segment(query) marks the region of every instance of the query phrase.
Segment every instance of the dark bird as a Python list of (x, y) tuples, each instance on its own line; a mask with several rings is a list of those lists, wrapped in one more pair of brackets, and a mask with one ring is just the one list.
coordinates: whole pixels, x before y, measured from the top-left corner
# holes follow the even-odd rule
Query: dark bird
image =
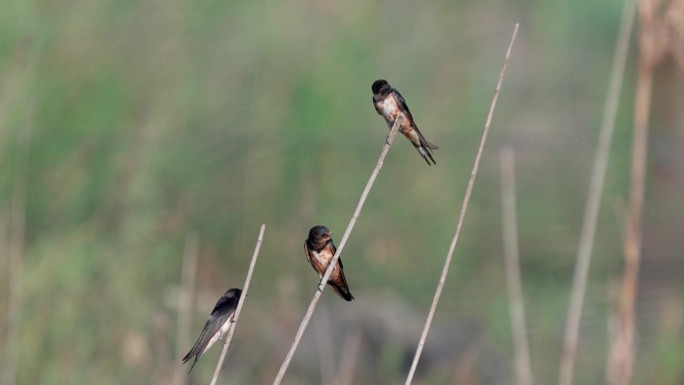
[(428, 142), (419, 130), (405, 101), (402, 95), (385, 80), (379, 79), (372, 84), (373, 102), (376, 110), (385, 120), (390, 128), (394, 125), (395, 121), (400, 114), (404, 117), (399, 128), (399, 130), (416, 148), (421, 155), (429, 165), (436, 164), (432, 154), (431, 150), (437, 150), (438, 146)]
[(228, 331), (231, 323), (230, 321), (235, 311), (242, 292), (242, 289), (232, 288), (227, 291), (218, 301), (212, 311), (211, 314), (194, 346), (182, 360), (183, 364), (187, 363), (194, 356), (194, 360), (189, 372), (191, 372), (200, 356), (204, 353)]
[[(304, 246), (306, 257), (316, 272), (322, 277), (328, 267), (331, 260), (336, 252), (336, 248), (332, 240), (332, 234), (327, 227), (318, 225), (310, 229), (308, 237), (305, 242)], [(347, 301), (353, 300), (354, 298), (349, 289), (343, 270), (342, 260), (338, 259), (336, 266), (333, 269), (327, 283), (338, 295)]]

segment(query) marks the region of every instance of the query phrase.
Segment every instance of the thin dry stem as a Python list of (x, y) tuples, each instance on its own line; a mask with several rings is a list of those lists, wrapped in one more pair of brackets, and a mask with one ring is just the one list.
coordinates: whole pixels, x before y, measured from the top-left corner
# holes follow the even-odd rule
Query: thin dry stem
[[(636, 347), (634, 340), (635, 321), (634, 317), (638, 283), (639, 267), (641, 258), (642, 242), (641, 223), (646, 173), (647, 120), (648, 114), (648, 106), (639, 106), (640, 103), (649, 103), (652, 86), (652, 73), (644, 74), (640, 74), (637, 83), (637, 88), (634, 143), (633, 142), (632, 176), (630, 186), (630, 195), (629, 210), (627, 217), (626, 237), (624, 241), (624, 257), (625, 263), (618, 306), (617, 324), (612, 338), (608, 361), (609, 367), (607, 371), (608, 383), (615, 385), (626, 385), (631, 383), (633, 364)], [(639, 114), (644, 114), (645, 122), (641, 125), (639, 119)]]
[(502, 84), (503, 79), (511, 54), (513, 44), (517, 35), (519, 24), (516, 23), (505, 57), (505, 58), (485, 124), (482, 137), (471, 173), (458, 221), (455, 234), (452, 240), (438, 284), (418, 346), (409, 372), (405, 384), (407, 385), (411, 383), (425, 343), (443, 287), (447, 277), (451, 260), (457, 243), (459, 238), (464, 218), (477, 174), (480, 161), (490, 128), (493, 114)]
[(616, 44), (607, 97), (602, 120), (597, 148), (595, 153), (580, 239), (579, 243), (569, 307), (566, 322), (563, 347), (559, 373), (559, 385), (571, 385), (577, 348), (579, 329), (585, 294), (601, 198), (615, 122), (628, 51), (629, 41), (633, 25), (635, 5), (633, 0), (627, 0), (624, 7), (620, 29)]
[(272, 385), (280, 384), (284, 376), (311, 317), (333, 269), (337, 262), (346, 244), (348, 238), (364, 205), (366, 199), (383, 164), (385, 158), (401, 124), (403, 117), (400, 115), (396, 120), (382, 148), (380, 156), (376, 165), (363, 191), (354, 213), (350, 221), (340, 242), (339, 248), (331, 260), (325, 273), (322, 277), (297, 332), (294, 340), (285, 359), (282, 364)]
[(319, 315), (314, 321), (314, 331), (317, 348), (320, 371), (321, 371), (321, 383), (333, 383), (335, 370), (334, 349), (334, 344), (332, 340), (332, 336), (330, 330), (330, 318), (327, 310), (325, 307), (323, 311), (319, 311)]
[(525, 317), (519, 260), (519, 252), (517, 224), (514, 155), (513, 150), (508, 146), (501, 149), (500, 153), (501, 169), (502, 211), (505, 268), (506, 272), (511, 319), (512, 333), (514, 337), (514, 344), (517, 380), (518, 385), (533, 385), (533, 380), (531, 368)]
[(252, 276), (257, 258), (263, 241), (265, 229), (265, 224), (262, 223), (259, 234), (251, 260), (242, 290), (242, 292), (235, 311), (230, 320), (231, 324), (228, 331), (220, 357), (211, 380), (210, 385), (215, 385), (226, 355), (228, 349), (231, 343), (237, 323), (238, 322), (242, 307), (247, 297), (249, 286)]
[[(198, 240), (196, 234), (189, 234), (186, 237), (182, 263), (181, 290), (178, 297), (178, 318), (176, 348), (176, 357), (181, 357), (183, 346), (187, 345), (189, 338), (189, 330), (191, 321), (192, 307), (192, 300), (194, 296), (194, 290), (197, 266), (198, 246)], [(180, 385), (184, 383), (187, 373), (181, 365), (174, 365), (174, 369), (173, 384)]]
[(642, 248), (642, 232), (641, 228), (646, 179), (648, 132), (648, 126), (654, 71), (654, 67), (663, 55), (657, 47), (660, 42), (655, 30), (658, 26), (655, 15), (660, 4), (656, 1), (643, 0), (639, 4), (640, 33), (639, 40), (639, 59), (634, 112), (634, 132), (632, 152), (631, 175), (629, 203), (626, 224), (626, 234), (623, 245), (625, 263), (618, 306), (618, 312), (608, 357), (607, 382), (612, 385), (630, 385), (633, 374), (633, 363), (636, 350), (635, 337), (635, 321), (634, 317), (638, 283), (639, 268)]
[(338, 372), (336, 379), (336, 385), (350, 385), (352, 384), (357, 365), (359, 352), (361, 345), (361, 340), (362, 334), (358, 327), (350, 331), (345, 338), (345, 342), (343, 346), (340, 361)]
[(21, 326), (21, 317), (23, 274), (23, 263), (25, 240), (25, 217), (28, 175), (28, 154), (30, 150), (31, 138), (30, 125), (20, 130), (17, 137), (16, 164), (11, 200), (9, 225), (8, 254), (8, 280), (9, 292), (7, 310), (7, 332), (4, 365), (1, 379), (1, 383), (5, 385), (12, 385), (16, 383), (16, 375), (18, 363), (18, 345)]

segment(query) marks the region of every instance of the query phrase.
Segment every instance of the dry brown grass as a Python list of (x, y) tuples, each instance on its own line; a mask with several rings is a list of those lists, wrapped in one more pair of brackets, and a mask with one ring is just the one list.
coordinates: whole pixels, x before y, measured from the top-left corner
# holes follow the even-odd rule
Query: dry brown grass
[(626, 233), (623, 244), (624, 256), (624, 267), (615, 322), (616, 326), (612, 334), (606, 374), (607, 383), (613, 385), (626, 385), (631, 383), (633, 376), (633, 364), (636, 353), (635, 332), (636, 328), (635, 307), (638, 290), (639, 269), (641, 263), (643, 244), (642, 222), (647, 170), (648, 131), (650, 118), (654, 76), (657, 66), (670, 56), (681, 65), (684, 51), (684, 0), (640, 0), (639, 5), (639, 19), (640, 25), (638, 74), (635, 95), (634, 118), (634, 129), (629, 200), (626, 222)]

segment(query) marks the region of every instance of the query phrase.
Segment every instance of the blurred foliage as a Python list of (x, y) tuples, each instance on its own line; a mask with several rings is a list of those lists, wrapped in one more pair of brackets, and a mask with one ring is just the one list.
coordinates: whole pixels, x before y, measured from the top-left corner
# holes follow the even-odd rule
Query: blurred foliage
[[(540, 383), (554, 382), (586, 191), (622, 2), (611, 1), (349, 2), (116, 1), (110, 0), (68, 1), (10, 0), (0, 3), (0, 244), (6, 249), (13, 192), (18, 178), (27, 177), (25, 254), (18, 378), (21, 384), (166, 383), (185, 352), (174, 352), (180, 272), (185, 237), (196, 232), (201, 244), (193, 333), (198, 332), (216, 299), (229, 287), (241, 286), (260, 223), (267, 224), (265, 240), (235, 342), (227, 360), (223, 383), (270, 384), (318, 280), (303, 256), (302, 243), (311, 225), (326, 224), (340, 239), (388, 131), (371, 106), (370, 83), (383, 77), (403, 92), (425, 136), (442, 147), (435, 154), (438, 165), (429, 169), (403, 138), (396, 140), (342, 257), (350, 286), (358, 300), (349, 305), (326, 293), (323, 301), (331, 313), (338, 343), (357, 325), (399, 324), (403, 331), (384, 340), (372, 328), (364, 329), (364, 343), (354, 383), (396, 383), (403, 378), (442, 267), (506, 45), (515, 22), (522, 23), (470, 207), (418, 382), (437, 385), (475, 377), (482, 383), (511, 383), (512, 349), (501, 255), (498, 147), (507, 142), (516, 148), (521, 260), (535, 378)], [(682, 335), (682, 281), (666, 272), (681, 265), (682, 237), (659, 229), (682, 229), (682, 164), (675, 163), (674, 173), (654, 173), (648, 192), (659, 199), (647, 201), (645, 261), (637, 383), (681, 384), (684, 349), (671, 338)], [(630, 156), (633, 70), (628, 69), (607, 178), (584, 319), (576, 383), (602, 383), (613, 285), (621, 269), (621, 235)], [(288, 383), (321, 383), (315, 337), (307, 335), (288, 376)], [(666, 166), (684, 152), (682, 119), (655, 122), (653, 135), (664, 138), (670, 152), (655, 155)], [(193, 383), (207, 383), (220, 348), (203, 357), (191, 377)], [(22, 129), (30, 132), (27, 175), (20, 175), (18, 138)], [(0, 314), (5, 314), (7, 274), (1, 274)], [(439, 341), (451, 341), (443, 351)]]

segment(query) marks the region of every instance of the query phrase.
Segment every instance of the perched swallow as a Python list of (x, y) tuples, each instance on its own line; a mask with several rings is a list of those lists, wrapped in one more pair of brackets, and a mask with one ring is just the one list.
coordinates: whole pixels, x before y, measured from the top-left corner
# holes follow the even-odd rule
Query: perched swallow
[[(331, 260), (336, 252), (336, 248), (332, 240), (332, 234), (327, 227), (319, 225), (311, 228), (308, 237), (305, 242), (304, 246), (306, 257), (316, 272), (322, 277), (325, 273)], [(336, 265), (333, 269), (327, 283), (338, 295), (347, 301), (353, 300), (354, 298), (349, 289), (343, 270), (343, 264), (339, 258)]]
[(401, 94), (385, 80), (379, 79), (372, 84), (373, 102), (376, 110), (385, 120), (390, 128), (394, 125), (395, 121), (401, 113), (404, 117), (399, 128), (400, 132), (414, 145), (421, 155), (429, 165), (436, 164), (432, 154), (431, 150), (437, 150), (438, 146), (428, 142), (419, 130), (405, 101)]
[(235, 312), (242, 290), (236, 288), (232, 288), (225, 292), (216, 304), (198, 339), (192, 348), (182, 360), (183, 364), (187, 363), (194, 356), (194, 360), (190, 369), (191, 372), (199, 358), (204, 353), (227, 332), (231, 324), (230, 320)]

